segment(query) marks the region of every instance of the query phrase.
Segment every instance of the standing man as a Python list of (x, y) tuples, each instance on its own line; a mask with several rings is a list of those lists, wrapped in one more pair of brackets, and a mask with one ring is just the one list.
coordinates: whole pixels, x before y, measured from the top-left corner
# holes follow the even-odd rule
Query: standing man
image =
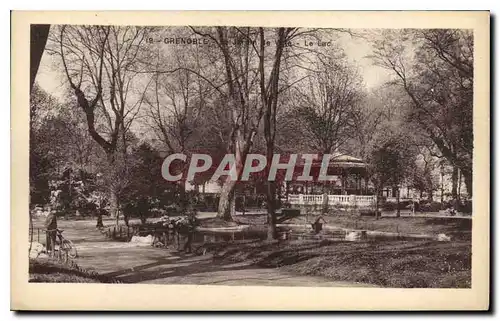
[(323, 224), (326, 224), (326, 221), (322, 218), (324, 217), (320, 216), (315, 220), (316, 221), (312, 224), (311, 225), (315, 234), (319, 234), (321, 231), (323, 227)]
[(192, 249), (192, 243), (194, 236), (195, 230), (198, 225), (198, 221), (196, 217), (196, 210), (191, 201), (188, 206), (187, 213), (182, 222), (182, 229), (183, 233), (186, 237), (186, 242), (183, 249), (185, 253), (191, 253)]
[(48, 253), (50, 251), (51, 255), (53, 255), (55, 247), (56, 238), (57, 232), (57, 217), (54, 211), (53, 211), (49, 209), (49, 214), (46, 219), (45, 221), (46, 237), (46, 249)]

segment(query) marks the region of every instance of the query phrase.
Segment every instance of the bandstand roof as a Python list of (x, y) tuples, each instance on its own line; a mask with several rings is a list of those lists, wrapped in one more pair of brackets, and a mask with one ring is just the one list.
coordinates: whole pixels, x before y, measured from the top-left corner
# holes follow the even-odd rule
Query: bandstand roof
[[(329, 168), (366, 168), (367, 164), (361, 159), (349, 155), (343, 154), (337, 154), (330, 158)], [(321, 167), (323, 156), (317, 156), (313, 161), (312, 166), (313, 168), (317, 167)], [(305, 166), (305, 161), (301, 156), (297, 160), (296, 166), (301, 167)], [(282, 157), (282, 160), (285, 161), (289, 159), (289, 156), (285, 157)]]

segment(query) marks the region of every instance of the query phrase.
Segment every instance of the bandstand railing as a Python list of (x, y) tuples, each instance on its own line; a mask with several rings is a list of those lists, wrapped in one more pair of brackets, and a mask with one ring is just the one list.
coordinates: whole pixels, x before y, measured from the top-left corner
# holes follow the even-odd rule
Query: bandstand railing
[[(371, 206), (375, 204), (376, 199), (374, 195), (328, 195), (328, 204), (331, 205), (354, 206), (361, 207), (367, 207)], [(289, 194), (288, 197), (288, 202), (292, 205), (319, 205), (323, 204), (323, 194), (312, 195), (300, 194)]]

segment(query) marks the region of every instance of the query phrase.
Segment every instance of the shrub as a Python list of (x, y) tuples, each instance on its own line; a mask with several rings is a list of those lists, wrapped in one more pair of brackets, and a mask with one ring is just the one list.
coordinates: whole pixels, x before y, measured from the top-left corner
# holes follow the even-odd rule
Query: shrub
[(442, 206), (444, 205), (439, 202), (434, 202), (434, 201), (432, 202), (421, 202), (419, 205), (419, 211), (424, 212), (438, 212), (445, 207)]
[[(361, 211), (360, 209), (360, 216), (376, 216), (376, 212), (373, 210), (366, 209), (362, 209)], [(378, 211), (379, 216), (382, 214), (380, 213), (382, 212)]]
[(397, 204), (392, 202), (386, 202), (381, 206), (383, 210), (387, 211), (391, 211), (396, 210), (397, 206)]
[[(390, 202), (384, 202), (381, 207), (383, 210), (388, 211), (393, 211), (397, 210), (398, 206), (398, 205), (396, 202), (392, 202), (392, 201)], [(402, 201), (399, 203), (399, 207), (400, 211), (402, 209), (406, 209), (410, 208), (411, 201)]]
[(468, 200), (461, 202), (458, 207), (458, 210), (459, 212), (471, 214), (472, 212), (472, 201)]

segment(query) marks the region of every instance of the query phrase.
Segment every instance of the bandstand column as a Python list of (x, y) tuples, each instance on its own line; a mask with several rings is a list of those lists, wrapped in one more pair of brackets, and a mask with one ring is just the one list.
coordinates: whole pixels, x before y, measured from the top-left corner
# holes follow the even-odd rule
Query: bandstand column
[(346, 185), (346, 173), (344, 169), (341, 169), (341, 194), (344, 195), (345, 195)]

